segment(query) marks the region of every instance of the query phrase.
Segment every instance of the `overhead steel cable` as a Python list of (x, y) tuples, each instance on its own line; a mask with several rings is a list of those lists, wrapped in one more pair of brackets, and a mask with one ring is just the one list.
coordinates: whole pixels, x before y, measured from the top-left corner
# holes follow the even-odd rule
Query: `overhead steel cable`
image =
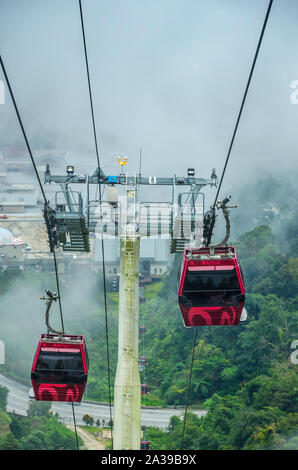
[(182, 433), (181, 446), (180, 450), (183, 450), (184, 442), (184, 438), (186, 427), (187, 416), (189, 401), (190, 392), (192, 377), (193, 368), (194, 356), (197, 338), (197, 331), (198, 327), (195, 327), (194, 330), (193, 340), (192, 353), (191, 359), (189, 376), (187, 392), (186, 400), (184, 417), (183, 424), (183, 429)]
[(47, 201), (43, 186), (42, 185), (38, 171), (36, 166), (26, 133), (20, 115), (14, 96), (10, 83), (2, 58), (1, 54), (0, 57), (0, 61), (2, 70), (8, 87), (9, 91), (17, 116), (23, 135), (26, 144), (35, 173), (38, 180), (39, 185), (44, 199), (47, 204)]
[[(265, 17), (260, 35), (252, 64), (242, 100), (240, 108), (238, 114), (234, 130), (232, 136), (224, 166), (221, 177), (218, 187), (213, 205), (211, 209), (213, 212), (213, 220), (210, 225), (209, 243), (210, 242), (215, 221), (215, 209), (222, 184), (225, 174), (227, 166), (233, 146), (236, 135), (243, 110), (250, 85), (253, 74), (260, 49), (270, 13), (273, 2), (273, 0), (270, 0), (267, 9)], [(187, 394), (185, 412), (183, 427), (181, 446), (181, 450), (183, 449), (184, 441), (184, 437), (186, 425), (187, 413), (190, 392), (192, 375), (194, 355), (195, 346), (196, 342), (197, 331), (197, 327), (195, 327), (193, 345), (192, 353)]]
[[(92, 121), (95, 148), (98, 168), (98, 183), (100, 206), (101, 208), (101, 189), (99, 180), (101, 173), (98, 145), (97, 135), (95, 121), (93, 101), (88, 58), (86, 38), (85, 32), (83, 12), (82, 7), (81, 0), (79, 0), (79, 5), (81, 25), (82, 34), (83, 40), (86, 69), (87, 76), (89, 97)], [(112, 431), (112, 407), (111, 386), (111, 382), (109, 346), (109, 337), (108, 322), (107, 305), (106, 282), (105, 259), (104, 242), (103, 235), (101, 235), (102, 266), (103, 274), (104, 300), (105, 321), (106, 337), (107, 362), (108, 372), (109, 405), (110, 409), (110, 413), (111, 433)], [(113, 435), (112, 437), (112, 443), (113, 441)]]
[[(14, 107), (18, 120), (26, 145), (29, 154), (40, 188), (45, 204), (48, 204), (48, 201), (46, 197), (45, 193), (36, 165), (30, 145), (27, 136), (16, 102), (8, 76), (3, 60), (0, 54), (0, 61), (2, 70), (8, 87), (9, 91)], [(61, 323), (63, 332), (64, 334), (64, 325), (62, 307), (60, 295), (60, 290), (58, 274), (57, 264), (55, 251), (53, 251), (54, 259), (54, 264), (56, 280), (57, 289), (59, 305)]]
[(219, 194), (225, 174), (227, 166), (233, 146), (235, 138), (238, 128), (244, 106), (250, 85), (253, 74), (258, 56), (267, 24), (273, 2), (273, 0), (270, 0), (268, 6), (262, 28), (260, 36), (258, 42), (254, 57), (250, 72), (242, 100), (235, 127), (232, 136), (224, 166), (220, 181), (218, 187), (216, 194), (215, 201), (214, 199), (213, 209), (215, 209)]
[(94, 139), (98, 168), (100, 171), (100, 164), (99, 153), (98, 149), (97, 136), (95, 122), (94, 110), (93, 103), (92, 92), (90, 76), (87, 49), (84, 22), (82, 7), (81, 0), (79, 0), (80, 15), (81, 23), (82, 34), (84, 47), (84, 53), (85, 57), (86, 69), (88, 84), (88, 88), (90, 105), (91, 111), (93, 130)]
[[(45, 194), (35, 162), (27, 136), (16, 102), (8, 76), (3, 61), (1, 54), (0, 55), (0, 61), (2, 70), (6, 81), (13, 104), (24, 138), (31, 161), (36, 175), (45, 204), (49, 204)], [(63, 335), (64, 333), (64, 323), (60, 292), (60, 287), (59, 280), (57, 263), (55, 250), (53, 250), (54, 265), (55, 271), (56, 282), (58, 298), (59, 307), (62, 330)], [(74, 406), (72, 402), (72, 407), (75, 433), (77, 449), (79, 450), (78, 438), (76, 424)]]
[(77, 430), (75, 414), (74, 405), (73, 401), (72, 404), (72, 410), (74, 426), (75, 433), (76, 439), (76, 444), (77, 450), (79, 450), (79, 446)]

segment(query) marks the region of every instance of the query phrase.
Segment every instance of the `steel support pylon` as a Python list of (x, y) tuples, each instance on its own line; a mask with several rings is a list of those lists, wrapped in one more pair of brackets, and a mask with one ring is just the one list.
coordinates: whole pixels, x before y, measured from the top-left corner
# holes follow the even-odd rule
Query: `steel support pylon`
[(120, 274), (119, 297), (119, 320), (118, 343), (118, 360), (114, 388), (114, 422), (113, 445), (114, 450), (139, 450), (141, 437), (141, 387), (138, 360), (139, 318), (139, 273), (140, 239), (133, 229), (132, 232), (120, 238)]

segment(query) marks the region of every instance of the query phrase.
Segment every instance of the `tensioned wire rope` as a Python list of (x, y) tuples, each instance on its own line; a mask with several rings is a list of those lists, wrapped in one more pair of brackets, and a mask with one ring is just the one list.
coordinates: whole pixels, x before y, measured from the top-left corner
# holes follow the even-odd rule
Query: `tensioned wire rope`
[[(20, 115), (8, 76), (6, 69), (3, 62), (2, 56), (0, 54), (0, 63), (9, 91), (13, 104), (18, 120), (21, 129), (26, 145), (38, 182), (46, 206), (48, 203), (43, 186), (41, 182), (40, 178), (35, 162), (29, 141)], [(53, 253), (55, 274), (60, 315), (62, 330), (63, 335), (64, 333), (64, 323), (62, 307), (60, 293), (60, 287), (59, 280), (57, 263), (55, 249), (53, 249)], [(79, 450), (77, 431), (76, 424), (75, 415), (73, 401), (72, 404), (72, 408), (74, 421), (74, 425), (76, 440), (77, 449)], [(49, 232), (49, 238), (51, 235)]]
[(215, 208), (216, 204), (225, 174), (227, 166), (233, 146), (236, 135), (242, 114), (248, 92), (253, 74), (258, 56), (262, 42), (268, 20), (273, 2), (273, 0), (270, 0), (268, 6), (266, 14), (259, 39), (255, 53), (253, 61), (249, 75), (245, 89), (241, 104), (237, 118), (235, 127), (232, 136), (225, 162), (220, 181), (218, 187), (213, 205), (213, 208)]
[[(17, 116), (24, 138), (30, 158), (37, 178), (43, 198), (45, 203), (48, 204), (48, 201), (45, 194), (43, 186), (41, 182), (40, 178), (34, 159), (31, 149), (24, 127), (15, 99), (11, 86), (3, 61), (1, 54), (0, 56), (0, 61), (2, 70), (9, 90), (10, 94)], [(64, 334), (64, 325), (62, 308), (60, 296), (60, 291), (58, 273), (55, 251), (53, 251), (55, 272), (56, 277), (57, 291), (59, 303), (60, 317), (61, 319), (62, 331)]]
[[(83, 40), (85, 61), (87, 77), (89, 97), (93, 132), (94, 142), (98, 168), (98, 187), (100, 207), (101, 209), (101, 199), (102, 197), (100, 183), (100, 177), (101, 169), (99, 155), (98, 143), (95, 120), (92, 91), (91, 84), (86, 39), (83, 13), (81, 0), (79, 0), (79, 5), (81, 25), (82, 36)], [(109, 346), (109, 335), (108, 322), (107, 301), (106, 280), (105, 259), (105, 255), (103, 234), (101, 234), (101, 241), (102, 263), (103, 277), (104, 299), (105, 325), (107, 358), (108, 378), (109, 402), (110, 419), (110, 423), (112, 442), (112, 448), (113, 446), (113, 436), (112, 429), (113, 425), (112, 416), (112, 409), (111, 386), (111, 380)]]
[[(257, 46), (247, 82), (239, 111), (229, 147), (221, 177), (213, 205), (212, 209), (215, 210), (216, 205), (219, 194), (226, 171), (230, 156), (234, 143), (236, 135), (241, 118), (253, 74), (265, 31), (270, 13), (273, 2), (273, 0), (270, 0), (268, 4), (267, 10), (257, 45)], [(184, 438), (186, 427), (187, 413), (189, 401), (190, 392), (192, 375), (194, 358), (194, 353), (196, 344), (197, 330), (198, 327), (195, 327), (194, 334), (191, 360), (189, 378), (188, 384), (184, 418), (182, 435), (181, 444), (181, 450), (183, 450), (184, 442)]]

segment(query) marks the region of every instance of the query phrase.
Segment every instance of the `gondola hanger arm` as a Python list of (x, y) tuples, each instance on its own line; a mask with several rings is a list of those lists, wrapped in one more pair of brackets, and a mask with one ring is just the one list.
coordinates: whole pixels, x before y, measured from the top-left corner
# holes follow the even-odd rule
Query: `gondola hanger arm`
[[(227, 205), (230, 200), (231, 200), (231, 196), (227, 196), (223, 201), (217, 201), (216, 206), (217, 210), (222, 210), (226, 225), (226, 232), (225, 236), (221, 242), (214, 244), (209, 243), (208, 247), (209, 246), (213, 248), (216, 247), (225, 246), (227, 243), (229, 239), (230, 235), (230, 219), (229, 217), (230, 213), (229, 209), (239, 207), (236, 205)], [(214, 226), (215, 220), (215, 213), (213, 213), (213, 220), (212, 231)]]
[(54, 334), (58, 334), (61, 338), (64, 332), (58, 331), (52, 328), (49, 322), (49, 319), (50, 309), (54, 300), (56, 302), (59, 297), (56, 293), (52, 293), (51, 291), (47, 290), (46, 291), (47, 297), (43, 296), (39, 298), (42, 300), (46, 300), (46, 307), (45, 320), (48, 331)]

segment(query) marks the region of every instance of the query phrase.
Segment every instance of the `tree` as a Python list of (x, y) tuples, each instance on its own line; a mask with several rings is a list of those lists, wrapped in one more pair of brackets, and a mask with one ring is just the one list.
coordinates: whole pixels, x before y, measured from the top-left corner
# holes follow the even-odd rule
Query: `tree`
[(183, 438), (183, 449), (196, 449), (197, 443), (200, 433), (200, 428), (199, 423), (200, 419), (194, 414), (188, 411), (187, 415), (185, 428), (183, 433), (183, 420), (173, 418), (170, 422), (171, 430), (169, 433), (168, 444), (168, 448), (173, 450), (176, 449), (180, 449), (182, 444), (182, 436)]
[(94, 418), (91, 416), (87, 414), (85, 414), (82, 419), (83, 419), (83, 420), (86, 424), (88, 426), (92, 426), (94, 422)]
[(243, 407), (236, 415), (232, 422), (230, 437), (229, 441), (231, 446), (237, 449), (251, 449), (260, 447), (268, 444), (272, 434), (273, 430), (275, 430), (275, 423), (281, 415), (280, 409), (274, 408), (266, 408), (262, 410), (256, 410), (250, 407), (248, 408)]
[(8, 432), (2, 441), (1, 446), (2, 451), (3, 450), (19, 450), (19, 444), (17, 440), (12, 432), (9, 432), (9, 434)]
[(23, 438), (22, 443), (22, 448), (25, 450), (47, 450), (48, 448), (48, 444), (47, 439), (44, 433), (45, 432), (39, 431), (41, 430), (36, 430), (31, 433), (27, 438)]
[(5, 411), (7, 406), (7, 402), (8, 390), (6, 387), (0, 386), (0, 409), (4, 410)]
[(244, 235), (240, 236), (237, 245), (239, 252), (243, 258), (251, 258), (255, 256), (258, 252), (262, 248), (269, 244), (274, 244), (276, 238), (271, 229), (268, 225), (260, 225), (253, 230), (244, 234)]
[(48, 402), (38, 401), (33, 400), (29, 402), (29, 409), (27, 410), (27, 414), (29, 417), (40, 416), (47, 416), (50, 412), (51, 406), (51, 402)]
[(18, 414), (13, 413), (11, 416), (10, 430), (14, 435), (17, 440), (19, 440), (26, 435), (29, 435), (31, 430), (31, 423), (29, 419), (26, 419), (22, 416), (16, 415)]
[(254, 394), (253, 399), (253, 406), (257, 409), (262, 409), (273, 405), (277, 408), (289, 413), (298, 413), (298, 400), (297, 396), (298, 384), (298, 376), (294, 366), (290, 364), (284, 364), (276, 363), (275, 367), (270, 370), (270, 377), (262, 381), (258, 389)]

